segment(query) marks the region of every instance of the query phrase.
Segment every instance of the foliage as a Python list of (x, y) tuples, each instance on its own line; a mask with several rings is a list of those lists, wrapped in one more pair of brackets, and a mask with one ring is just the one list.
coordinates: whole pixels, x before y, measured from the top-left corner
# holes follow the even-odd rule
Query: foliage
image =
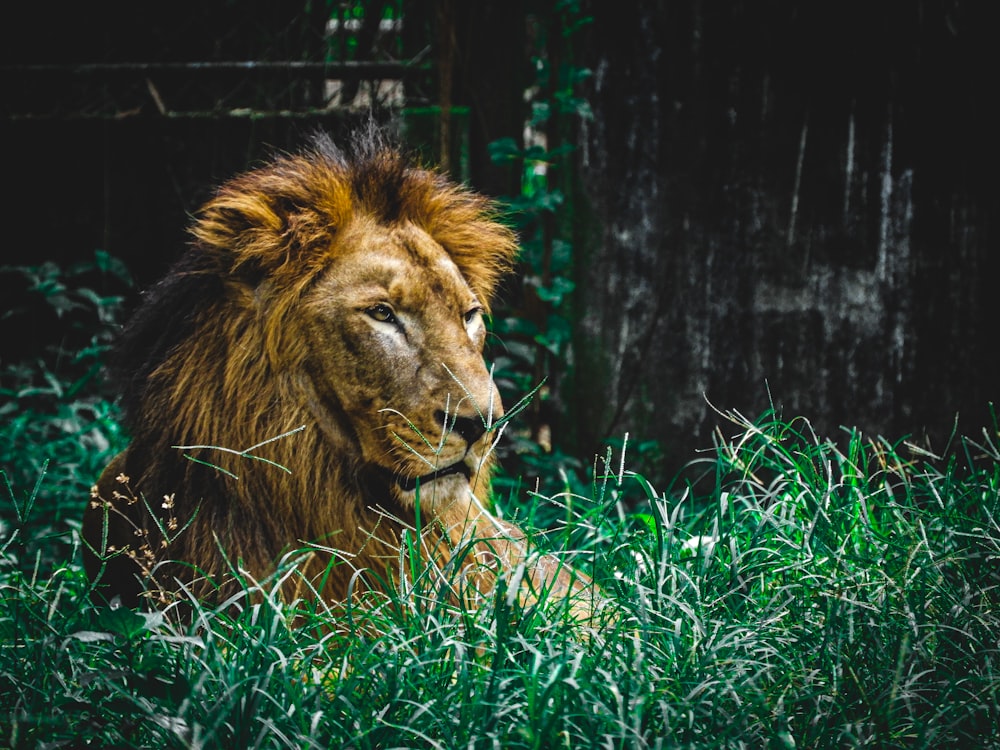
[(32, 523), (22, 530), (45, 550), (44, 540), (78, 516), (89, 487), (110, 456), (120, 448), (124, 439), (116, 421), (117, 414), (100, 371), (120, 319), (126, 293), (131, 289), (131, 278), (119, 260), (97, 250), (93, 261), (78, 263), (64, 269), (51, 261), (36, 267), (0, 267), (13, 303), (3, 314), (5, 330), (18, 332), (19, 339), (29, 331), (29, 348), (22, 358), (0, 362), (0, 462), (12, 503), (0, 505), (0, 523)]
[(497, 382), (506, 404), (541, 385), (523, 421), (523, 429), (511, 434), (503, 462), (506, 472), (498, 484), (509, 489), (522, 477), (530, 477), (543, 492), (557, 492), (568, 478), (575, 490), (582, 486), (575, 482), (585, 467), (562, 451), (559, 436), (552, 433), (558, 418), (561, 371), (572, 359), (569, 349), (572, 331), (568, 300), (573, 291), (573, 251), (569, 221), (572, 214), (567, 187), (572, 177), (571, 159), (574, 149), (574, 126), (580, 119), (593, 117), (587, 100), (579, 95), (580, 85), (591, 72), (575, 63), (571, 40), (590, 19), (583, 14), (577, 2), (540, 3), (544, 7), (534, 16), (532, 61), (535, 79), (526, 91), (530, 107), (523, 144), (510, 136), (489, 144), (493, 162), (518, 164), (521, 176), (520, 193), (507, 199), (511, 216), (520, 234), (521, 250), (517, 289), (513, 301), (496, 315), (493, 325), (499, 344), (495, 348)]

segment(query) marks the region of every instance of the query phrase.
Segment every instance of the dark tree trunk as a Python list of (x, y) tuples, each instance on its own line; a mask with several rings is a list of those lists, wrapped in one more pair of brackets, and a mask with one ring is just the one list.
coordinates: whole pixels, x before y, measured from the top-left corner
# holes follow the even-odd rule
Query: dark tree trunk
[(581, 223), (576, 358), (571, 430), (583, 451), (624, 433), (663, 441), (671, 470), (711, 442), (709, 433), (719, 421), (706, 403), (756, 416), (768, 407), (768, 390), (785, 418), (803, 415), (827, 436), (846, 424), (892, 438), (927, 434), (939, 450), (959, 412), (963, 432), (977, 431), (999, 389), (996, 314), (989, 299), (999, 271), (993, 217), (998, 208), (996, 118), (989, 105), (998, 58), (984, 2), (803, 5), (792, 2), (722, 5), (692, 1), (667, 3), (638, 1), (627, 3), (593, 3), (589, 58), (595, 119), (582, 132), (579, 169), (599, 230)]

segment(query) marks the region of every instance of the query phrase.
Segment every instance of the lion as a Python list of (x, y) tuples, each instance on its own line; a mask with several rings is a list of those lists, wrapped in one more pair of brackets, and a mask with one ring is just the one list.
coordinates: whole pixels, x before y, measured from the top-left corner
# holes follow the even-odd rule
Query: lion
[(127, 448), (110, 462), (92, 490), (83, 523), (86, 570), (101, 599), (136, 606), (146, 598), (161, 606), (189, 597), (221, 601), (238, 590), (237, 577), (264, 581), (290, 551), (310, 550), (301, 571), (308, 591), (332, 604), (348, 601), (360, 575), (378, 583), (399, 574), (401, 554), (418, 538), (421, 551), (439, 566), (458, 566), (474, 590), (487, 597), (502, 578), (527, 602), (555, 596), (577, 620), (591, 618), (596, 588), (590, 578), (552, 556), (537, 554), (521, 529), (491, 511), (490, 482), (504, 410), (483, 356), (490, 303), (501, 276), (511, 270), (518, 244), (490, 201), (432, 170), (416, 166), (374, 128), (341, 149), (321, 133), (296, 153), (282, 154), (222, 185), (194, 219), (188, 251), (148, 293), (121, 335), (118, 352), (124, 425), (132, 437)]

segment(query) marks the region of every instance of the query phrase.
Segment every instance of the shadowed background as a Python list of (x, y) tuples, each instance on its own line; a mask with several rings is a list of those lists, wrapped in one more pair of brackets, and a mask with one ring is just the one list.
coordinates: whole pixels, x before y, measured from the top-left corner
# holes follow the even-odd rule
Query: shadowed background
[[(339, 132), (375, 105), (427, 157), (488, 194), (539, 198), (525, 188), (526, 146), (568, 147), (545, 161), (544, 181), (561, 202), (528, 214), (520, 226), (530, 251), (498, 317), (528, 322), (522, 366), (528, 384), (547, 377), (545, 388), (524, 418), (524, 441), (588, 461), (606, 439), (647, 440), (651, 475), (667, 476), (708, 445), (719, 419), (706, 402), (754, 416), (773, 403), (787, 419), (802, 414), (828, 436), (844, 424), (941, 451), (955, 423), (968, 435), (989, 424), (1000, 368), (993, 294), (998, 280), (995, 81), (994, 9), (985, 1), (854, 3), (805, 7), (790, 0), (721, 6), (697, 2), (414, 2), (171, 4), (153, 13), (129, 2), (57, 10), (35, 5), (0, 53), (0, 129), (5, 149), (5, 265), (89, 259), (98, 247), (125, 261), (143, 288), (181, 253), (189, 217), (217, 183), (276, 149), (294, 148), (317, 125)], [(15, 314), (4, 319), (2, 356), (13, 360), (29, 352), (61, 321)], [(490, 160), (490, 144), (508, 138), (522, 156), (497, 163)], [(24, 291), (10, 274), (0, 277), (6, 309), (13, 310)], [(537, 293), (559, 279), (573, 290), (553, 300)], [(584, 103), (561, 107), (567, 91)]]

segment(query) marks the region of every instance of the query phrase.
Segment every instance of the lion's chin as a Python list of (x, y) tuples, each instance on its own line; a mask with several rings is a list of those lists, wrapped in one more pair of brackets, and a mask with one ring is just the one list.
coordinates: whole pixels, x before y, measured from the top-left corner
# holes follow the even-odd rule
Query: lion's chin
[(472, 470), (465, 460), (461, 460), (447, 466), (420, 475), (400, 473), (381, 466), (372, 465), (362, 473), (367, 478), (366, 483), (371, 487), (380, 486), (390, 494), (402, 498), (411, 498), (419, 492), (429, 491), (433, 487), (435, 491), (446, 486), (468, 486), (472, 476)]
[(420, 476), (409, 477), (397, 475), (395, 481), (400, 490), (407, 492), (414, 492), (420, 487), (426, 486), (432, 482), (442, 481), (447, 478), (459, 477), (467, 484), (471, 477), (471, 471), (465, 461), (459, 461), (451, 465)]

